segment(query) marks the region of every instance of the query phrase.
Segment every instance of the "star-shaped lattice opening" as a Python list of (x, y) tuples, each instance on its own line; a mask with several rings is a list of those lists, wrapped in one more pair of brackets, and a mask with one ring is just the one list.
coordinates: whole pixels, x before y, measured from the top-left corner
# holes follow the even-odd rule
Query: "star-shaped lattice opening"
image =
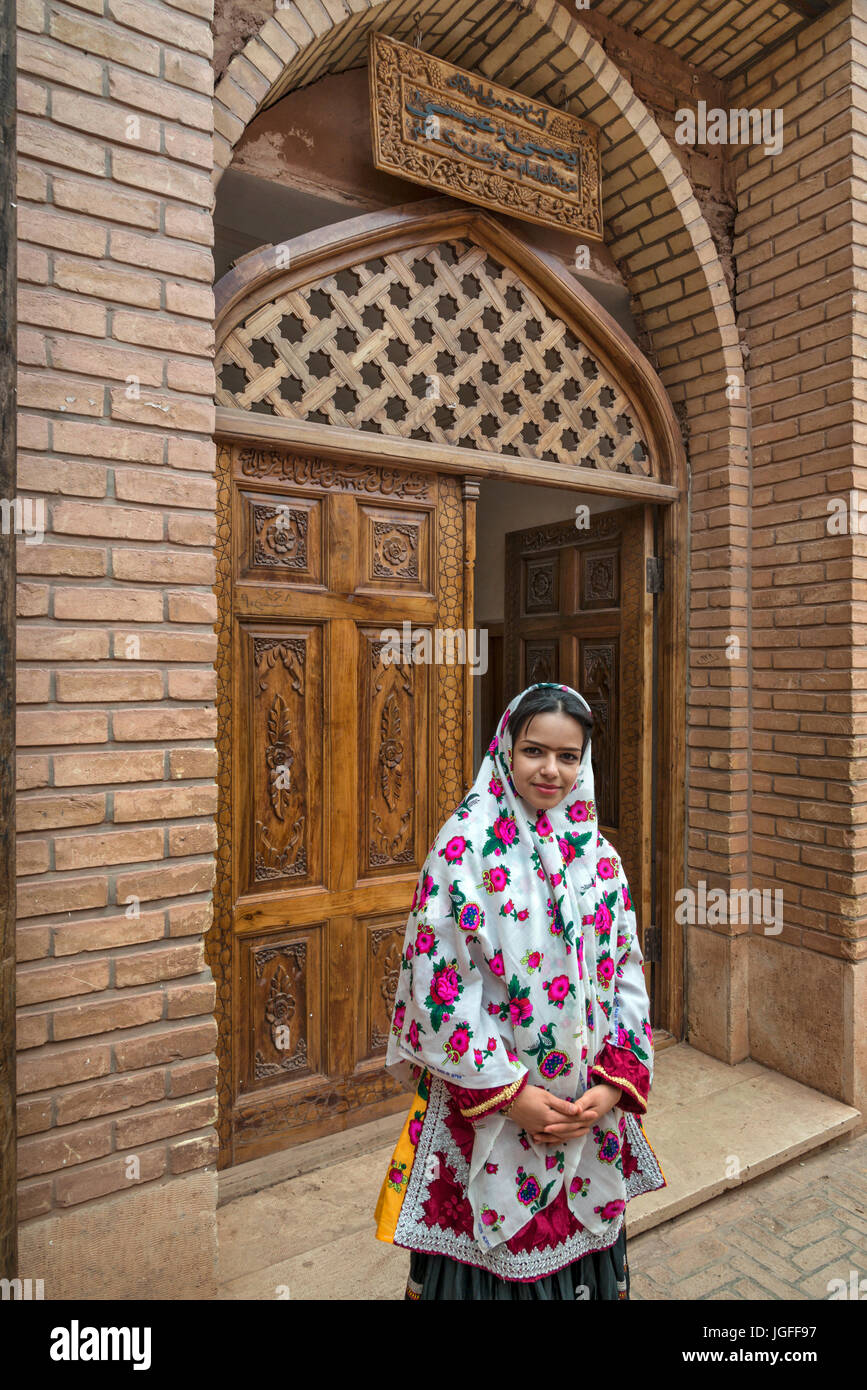
[(285, 292), (258, 308), (228, 334), (217, 359), (219, 404), (273, 415), (530, 458), (647, 476), (652, 472), (648, 446), (627, 396), (572, 328), (550, 311), (517, 273), (471, 242), (459, 239), (388, 254), (335, 272), (314, 284)]

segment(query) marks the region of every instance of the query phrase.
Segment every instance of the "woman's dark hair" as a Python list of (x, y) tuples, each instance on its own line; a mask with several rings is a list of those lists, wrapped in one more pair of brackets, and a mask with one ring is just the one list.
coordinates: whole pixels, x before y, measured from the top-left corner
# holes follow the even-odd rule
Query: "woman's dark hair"
[(513, 748), (527, 723), (536, 715), (555, 711), (562, 712), (576, 719), (584, 728), (588, 736), (593, 732), (593, 717), (576, 698), (575, 695), (555, 685), (543, 684), (529, 691), (512, 713), (507, 727), (512, 733)]

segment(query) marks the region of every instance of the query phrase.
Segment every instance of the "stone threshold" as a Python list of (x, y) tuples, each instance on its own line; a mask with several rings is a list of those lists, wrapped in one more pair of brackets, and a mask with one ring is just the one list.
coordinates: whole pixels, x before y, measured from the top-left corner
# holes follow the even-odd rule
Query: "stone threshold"
[[(666, 1178), (667, 1187), (634, 1199), (628, 1206), (630, 1236), (637, 1235), (826, 1144), (846, 1133), (862, 1133), (866, 1123), (860, 1111), (749, 1059), (731, 1066), (681, 1042), (657, 1051), (654, 1083), (643, 1129)], [(305, 1174), (316, 1173), (367, 1153), (380, 1155), (397, 1141), (406, 1114), (401, 1112), (221, 1171), (218, 1175), (218, 1207)]]

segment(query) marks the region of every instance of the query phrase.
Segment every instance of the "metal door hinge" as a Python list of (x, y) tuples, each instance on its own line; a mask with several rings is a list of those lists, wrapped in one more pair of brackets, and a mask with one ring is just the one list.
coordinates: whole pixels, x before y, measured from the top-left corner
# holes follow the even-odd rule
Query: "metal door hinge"
[(658, 557), (647, 557), (646, 564), (646, 591), (651, 594), (661, 593), (663, 589), (663, 559)]
[(644, 938), (642, 946), (642, 953), (645, 961), (661, 963), (661, 946), (660, 931), (658, 927), (651, 926), (645, 929)]

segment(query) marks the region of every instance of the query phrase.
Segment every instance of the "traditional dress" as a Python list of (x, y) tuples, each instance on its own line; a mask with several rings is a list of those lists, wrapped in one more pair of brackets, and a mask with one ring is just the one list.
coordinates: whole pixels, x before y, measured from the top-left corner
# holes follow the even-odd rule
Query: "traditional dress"
[[(618, 856), (597, 828), (590, 739), (587, 735), (575, 785), (556, 807), (537, 811), (518, 794), (511, 774), (513, 741), (507, 720), (527, 692), (523, 690), (506, 709), (472, 788), (442, 827), (419, 875), (407, 924), (385, 1067), (415, 1093), (374, 1212), (377, 1238), (412, 1250), (407, 1297), (628, 1297), (624, 1216), (629, 1198), (667, 1185), (641, 1126), (653, 1075), (653, 1042), (633, 905)], [(622, 1089), (620, 1100), (586, 1135), (553, 1143), (538, 1143), (512, 1119), (499, 1113), (527, 1083), (572, 1100), (600, 1081)]]

